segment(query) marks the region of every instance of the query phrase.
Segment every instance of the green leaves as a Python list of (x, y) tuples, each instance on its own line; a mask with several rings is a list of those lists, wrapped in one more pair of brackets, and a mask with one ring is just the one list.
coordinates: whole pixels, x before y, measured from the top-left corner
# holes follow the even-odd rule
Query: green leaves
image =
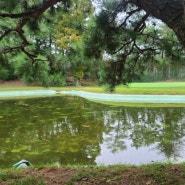
[(10, 0), (6, 1), (8, 0), (1, 0), (0, 5), (0, 10), (11, 12), (16, 9), (15, 8), (16, 6), (17, 8), (20, 2), (20, 0), (12, 0), (14, 1)]
[(35, 57), (36, 60), (47, 61), (47, 59), (44, 55), (38, 54), (36, 58)]

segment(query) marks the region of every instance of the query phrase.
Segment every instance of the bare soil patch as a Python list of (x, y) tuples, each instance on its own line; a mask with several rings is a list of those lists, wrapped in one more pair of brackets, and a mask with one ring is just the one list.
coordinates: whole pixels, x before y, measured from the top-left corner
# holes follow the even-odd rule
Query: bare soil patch
[(10, 81), (0, 81), (0, 86), (27, 86), (20, 80), (12, 80)]

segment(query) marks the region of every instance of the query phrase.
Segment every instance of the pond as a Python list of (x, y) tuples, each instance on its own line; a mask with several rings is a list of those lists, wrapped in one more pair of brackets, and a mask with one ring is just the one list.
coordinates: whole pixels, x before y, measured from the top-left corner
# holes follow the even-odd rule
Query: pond
[(7, 100), (0, 100), (0, 168), (10, 167), (15, 163), (23, 159), (30, 161), (33, 165), (52, 164), (62, 165), (65, 164), (95, 164), (99, 165), (120, 164), (141, 164), (153, 162), (163, 162), (165, 161), (180, 162), (185, 160), (185, 153), (184, 149), (185, 139), (185, 107), (168, 107), (160, 108), (156, 107), (152, 108), (147, 107), (139, 108), (130, 107), (105, 105), (92, 102), (80, 97), (70, 96), (51, 96), (49, 97)]

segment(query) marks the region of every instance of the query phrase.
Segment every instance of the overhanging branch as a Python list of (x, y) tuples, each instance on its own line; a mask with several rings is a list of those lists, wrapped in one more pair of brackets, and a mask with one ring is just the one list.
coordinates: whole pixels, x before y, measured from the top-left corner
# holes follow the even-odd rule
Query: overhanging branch
[(21, 49), (27, 56), (33, 60), (35, 56), (26, 51), (25, 48), (26, 46), (30, 45), (25, 36), (23, 30), (23, 28), (27, 23), (30, 19), (38, 19), (46, 10), (60, 1), (62, 0), (46, 0), (41, 2), (43, 3), (38, 5), (34, 9), (34, 10), (24, 12), (16, 14), (0, 13), (0, 17), (5, 18), (17, 19), (19, 20), (16, 26), (13, 28), (8, 29), (3, 32), (0, 36), (0, 41), (5, 37), (9, 35), (12, 32), (17, 32), (18, 36), (22, 42), (23, 43), (19, 46), (11, 47), (6, 47), (0, 51), (2, 53), (6, 53)]

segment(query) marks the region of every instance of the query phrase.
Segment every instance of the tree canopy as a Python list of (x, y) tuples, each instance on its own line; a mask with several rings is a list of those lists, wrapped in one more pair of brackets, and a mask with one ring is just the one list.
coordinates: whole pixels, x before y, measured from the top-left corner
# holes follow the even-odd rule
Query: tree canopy
[[(84, 14), (88, 13), (88, 7), (83, 10), (83, 6), (89, 6), (89, 1), (84, 0), (80, 6), (76, 0), (17, 0), (11, 1), (1, 0), (0, 5), (0, 50), (1, 58), (4, 58), (5, 55), (14, 56), (21, 52), (33, 63), (36, 61), (55, 60), (50, 57), (45, 57), (46, 51), (50, 47), (49, 53), (58, 54), (57, 45), (61, 48), (68, 49), (72, 42), (84, 40), (82, 46), (86, 46), (84, 52), (86, 56), (98, 58), (101, 57), (107, 62), (102, 66), (102, 70), (99, 74), (99, 78), (104, 82), (111, 84), (111, 89), (121, 83), (125, 84), (139, 78), (146, 68), (146, 64), (152, 64), (159, 55), (169, 57), (169, 53), (177, 60), (182, 60), (182, 55), (184, 55), (185, 45), (185, 7), (184, 0), (92, 0), (92, 2), (100, 9), (99, 13), (95, 14), (94, 18), (90, 18), (89, 13), (86, 17), (81, 13), (85, 10)], [(160, 20), (173, 30), (177, 37), (173, 39), (165, 37), (162, 31), (163, 29)], [(87, 16), (89, 16), (89, 23), (84, 23), (90, 27), (84, 30), (82, 23), (85, 18), (87, 21)], [(57, 23), (55, 13), (63, 16), (62, 20)], [(52, 28), (49, 33), (45, 28), (44, 36), (40, 30), (49, 26)], [(53, 27), (55, 27), (56, 35), (55, 39), (53, 39)], [(74, 17), (78, 15), (78, 18), (75, 24)], [(178, 40), (179, 40), (183, 49), (181, 49)], [(40, 24), (44, 25), (41, 29)], [(44, 69), (48, 70), (47, 65)], [(82, 30), (85, 32), (82, 36)]]
[[(90, 34), (85, 38), (86, 48), (85, 52), (87, 56), (92, 57), (90, 56), (103, 57), (107, 61), (104, 67), (104, 73), (100, 75), (104, 82), (107, 82), (110, 86), (110, 90), (113, 90), (115, 86), (122, 83), (125, 84), (139, 78), (148, 66), (153, 65), (156, 61), (159, 55), (163, 55), (166, 57), (170, 55), (176, 57), (176, 60), (180, 59), (181, 55), (185, 53), (182, 51), (176, 37), (171, 35), (171, 38), (164, 36), (164, 28), (162, 22), (154, 18), (153, 7), (157, 12), (160, 6), (168, 5), (159, 1), (147, 1), (147, 8), (140, 2), (145, 2), (145, 1), (107, 0), (101, 2), (101, 9), (95, 18), (94, 22), (95, 22), (93, 29), (89, 30)], [(161, 20), (166, 22), (174, 29), (175, 29), (174, 25), (170, 24), (168, 18), (164, 19), (161, 13)], [(173, 4), (171, 0), (167, 3)], [(179, 39), (179, 41), (181, 36), (177, 35)], [(160, 17), (157, 13), (156, 17)], [(165, 6), (165, 7), (170, 8), (172, 7)], [(176, 52), (180, 50), (180, 53)]]
[[(135, 24), (134, 31), (139, 32), (146, 26), (145, 22), (148, 17), (153, 16), (161, 20), (165, 23), (171, 28), (172, 28), (177, 35), (180, 42), (185, 48), (185, 13), (184, 8), (185, 10), (184, 0), (138, 0), (116, 0), (114, 1), (110, 0), (106, 0), (108, 1), (103, 0), (103, 2), (110, 2), (114, 3), (113, 15), (111, 16), (115, 16), (121, 12), (125, 12), (126, 14), (125, 18), (123, 19), (122, 24), (126, 24), (126, 21), (132, 16), (137, 14), (141, 12), (140, 17)], [(34, 0), (36, 1), (28, 0), (17, 0), (11, 1), (1, 0), (0, 7), (0, 16), (2, 20), (0, 27), (1, 29), (0, 42), (5, 37), (13, 32), (17, 34), (20, 39), (22, 43), (18, 46), (10, 47), (7, 46), (0, 51), (4, 53), (9, 52), (13, 50), (20, 49), (29, 55), (26, 51), (25, 47), (30, 44), (27, 40), (24, 35), (24, 31), (23, 29), (26, 24), (32, 24), (49, 9), (51, 9), (58, 3), (62, 3), (66, 8), (70, 6), (70, 0)], [(14, 25), (3, 24), (2, 22), (9, 21), (7, 20), (14, 19)], [(93, 0), (99, 4), (100, 0)]]
[[(33, 30), (38, 28), (37, 24), (40, 18), (44, 13), (44, 12), (50, 8), (51, 9), (56, 4), (61, 1), (59, 0), (42, 0), (44, 1), (37, 0), (33, 1), (29, 0), (20, 0), (10, 1), (2, 0), (0, 4), (0, 13), (1, 21), (0, 28), (1, 32), (0, 39), (1, 42), (8, 37), (11, 37), (13, 41), (18, 38), (18, 40), (16, 44), (8, 45), (5, 44), (3, 48), (3, 45), (0, 52), (2, 53), (6, 53), (14, 51), (20, 50), (23, 52), (33, 60), (34, 60), (35, 55), (29, 52), (26, 48), (27, 46), (32, 45), (31, 44), (26, 37), (24, 33), (25, 31), (25, 27), (28, 26), (30, 30), (34, 31)], [(67, 7), (67, 1), (63, 1), (63, 2)], [(45, 16), (46, 21), (50, 21), (46, 18)]]

